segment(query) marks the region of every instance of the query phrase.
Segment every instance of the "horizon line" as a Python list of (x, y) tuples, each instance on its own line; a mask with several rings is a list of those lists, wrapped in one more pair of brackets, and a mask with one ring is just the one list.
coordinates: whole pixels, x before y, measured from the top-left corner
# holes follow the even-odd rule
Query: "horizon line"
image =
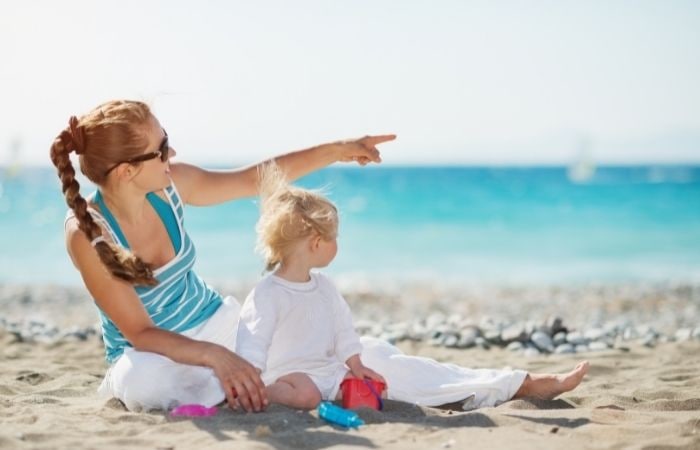
[[(376, 164), (369, 164), (363, 167), (353, 163), (334, 163), (319, 170), (327, 168), (355, 169), (408, 168), (562, 168), (567, 169), (576, 165), (559, 162), (528, 162), (522, 161), (486, 162), (410, 162), (396, 162)], [(596, 169), (603, 168), (664, 167), (673, 167), (700, 168), (700, 160), (690, 160), (686, 161), (671, 161), (603, 162), (594, 165)], [(0, 163), (0, 169), (7, 170), (38, 169), (56, 168), (49, 163), (20, 163), (10, 164)], [(239, 168), (249, 166), (253, 164), (228, 164), (212, 162), (210, 163), (189, 163), (198, 166), (218, 170), (228, 168)]]

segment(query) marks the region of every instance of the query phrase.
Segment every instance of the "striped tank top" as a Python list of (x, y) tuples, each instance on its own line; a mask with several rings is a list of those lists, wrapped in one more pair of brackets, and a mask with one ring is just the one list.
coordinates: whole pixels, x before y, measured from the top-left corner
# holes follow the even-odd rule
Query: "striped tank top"
[[(184, 205), (173, 183), (163, 191), (167, 199), (167, 202), (154, 193), (148, 193), (147, 198), (164, 224), (176, 253), (173, 259), (161, 267), (154, 270), (153, 275), (158, 281), (157, 286), (135, 286), (135, 290), (156, 327), (179, 333), (197, 326), (213, 315), (222, 303), (222, 297), (192, 271), (195, 260), (195, 248), (184, 227)], [(98, 307), (107, 360), (110, 364), (116, 361), (126, 348), (131, 346), (108, 316)], [(93, 202), (98, 205), (99, 211), (89, 207), (90, 213), (94, 219), (111, 237), (112, 241), (128, 249), (129, 245), (116, 221), (106, 205), (99, 190), (94, 193)], [(67, 218), (72, 217), (72, 210), (69, 210)]]

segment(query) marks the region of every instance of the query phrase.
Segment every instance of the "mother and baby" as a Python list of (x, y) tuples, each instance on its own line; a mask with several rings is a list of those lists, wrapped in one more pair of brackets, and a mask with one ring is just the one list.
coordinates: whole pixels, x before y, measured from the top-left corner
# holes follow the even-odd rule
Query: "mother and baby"
[[(50, 157), (57, 170), (69, 208), (64, 227), (67, 251), (99, 309), (108, 370), (98, 392), (120, 399), (130, 410), (167, 409), (190, 402), (211, 406), (226, 400), (229, 406), (259, 413), (271, 402), (311, 410), (322, 400), (341, 399), (340, 384), (348, 376), (386, 381), (388, 399), (430, 406), (462, 401), (466, 409), (495, 405), (516, 397), (553, 398), (578, 386), (588, 369), (585, 361), (566, 374), (536, 374), (518, 370), (471, 369), (405, 354), (382, 340), (356, 336), (348, 306), (329, 278), (311, 270), (329, 265), (337, 253), (338, 213), (335, 206), (319, 193), (290, 186), (288, 182), (336, 162), (380, 163), (377, 145), (395, 139), (394, 135), (372, 136), (326, 144), (285, 154), (246, 168), (215, 172), (184, 163), (169, 163), (176, 152), (169, 144), (167, 133), (145, 103), (134, 101), (108, 101), (79, 118), (73, 116), (51, 145)], [(195, 248), (185, 229), (184, 205), (211, 205), (260, 194), (260, 216), (257, 226), (258, 244), (270, 273), (257, 284), (242, 306), (234, 299), (218, 293), (194, 273)], [(71, 152), (78, 154), (81, 172), (99, 188), (87, 198), (82, 197), (70, 156)]]

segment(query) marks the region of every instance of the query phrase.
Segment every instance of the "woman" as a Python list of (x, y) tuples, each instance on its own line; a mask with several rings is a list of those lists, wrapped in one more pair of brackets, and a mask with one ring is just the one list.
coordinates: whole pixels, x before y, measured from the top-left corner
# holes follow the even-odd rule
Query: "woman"
[[(189, 164), (168, 162), (177, 153), (169, 146), (167, 134), (146, 104), (135, 101), (109, 101), (79, 118), (71, 117), (67, 128), (56, 137), (49, 152), (58, 171), (69, 210), (64, 226), (68, 253), (99, 309), (107, 358), (111, 366), (100, 389), (102, 393), (120, 398), (129, 409), (154, 408), (193, 401), (215, 405), (225, 397), (231, 408), (240, 405), (247, 411), (259, 411), (267, 405), (264, 386), (256, 369), (234, 353), (239, 303), (222, 297), (207, 285), (192, 271), (194, 248), (184, 228), (182, 213), (184, 204), (211, 205), (256, 194), (258, 165), (237, 170), (209, 171)], [(338, 161), (355, 161), (362, 165), (381, 161), (376, 145), (395, 139), (393, 134), (325, 144), (273, 158), (292, 180)], [(82, 173), (98, 187), (98, 191), (88, 199), (82, 198), (69, 155), (73, 151), (78, 154)]]

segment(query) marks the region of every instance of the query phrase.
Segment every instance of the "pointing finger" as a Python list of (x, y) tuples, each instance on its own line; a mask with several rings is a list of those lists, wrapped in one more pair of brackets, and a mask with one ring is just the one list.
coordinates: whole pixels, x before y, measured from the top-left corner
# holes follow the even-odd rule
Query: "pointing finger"
[(366, 136), (361, 140), (369, 146), (374, 146), (381, 143), (391, 141), (397, 138), (395, 134), (389, 134), (387, 135)]

